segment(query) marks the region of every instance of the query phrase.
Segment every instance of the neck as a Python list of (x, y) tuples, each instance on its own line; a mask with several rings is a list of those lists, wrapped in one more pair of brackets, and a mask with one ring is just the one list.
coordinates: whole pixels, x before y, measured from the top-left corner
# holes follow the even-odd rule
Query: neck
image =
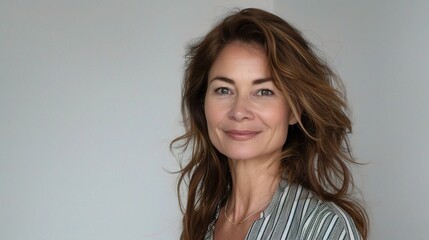
[(271, 200), (277, 188), (280, 178), (278, 170), (279, 166), (278, 161), (264, 161), (238, 160), (229, 160), (230, 169), (232, 178), (232, 190), (231, 195), (229, 198), (227, 209), (229, 214), (234, 222), (240, 222), (250, 214), (256, 213), (264, 210)]

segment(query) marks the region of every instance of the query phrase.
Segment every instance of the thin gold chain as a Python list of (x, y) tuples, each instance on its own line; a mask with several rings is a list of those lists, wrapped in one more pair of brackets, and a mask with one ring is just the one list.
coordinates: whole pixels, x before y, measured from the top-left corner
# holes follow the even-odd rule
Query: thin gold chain
[(249, 218), (264, 208), (268, 203), (265, 204), (261, 207), (255, 211), (251, 213), (242, 220), (237, 223), (233, 222), (227, 215), (228, 200), (229, 200), (228, 198), (224, 209), (224, 213), (225, 217), (227, 220), (229, 222), (235, 225), (237, 225), (241, 224), (247, 220)]

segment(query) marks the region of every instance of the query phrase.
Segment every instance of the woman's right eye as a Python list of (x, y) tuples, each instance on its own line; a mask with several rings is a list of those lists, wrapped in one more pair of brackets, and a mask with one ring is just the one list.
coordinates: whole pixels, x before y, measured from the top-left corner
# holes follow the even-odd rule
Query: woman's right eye
[(220, 95), (227, 95), (231, 93), (230, 89), (229, 89), (225, 87), (220, 87), (216, 89), (215, 88), (215, 92)]

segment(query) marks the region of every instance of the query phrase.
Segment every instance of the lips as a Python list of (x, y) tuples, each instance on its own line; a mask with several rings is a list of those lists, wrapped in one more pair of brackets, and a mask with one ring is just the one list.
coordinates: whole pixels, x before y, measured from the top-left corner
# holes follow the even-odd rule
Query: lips
[(260, 133), (260, 131), (246, 130), (228, 130), (224, 132), (231, 138), (235, 140), (242, 141), (248, 140), (254, 137), (258, 134)]

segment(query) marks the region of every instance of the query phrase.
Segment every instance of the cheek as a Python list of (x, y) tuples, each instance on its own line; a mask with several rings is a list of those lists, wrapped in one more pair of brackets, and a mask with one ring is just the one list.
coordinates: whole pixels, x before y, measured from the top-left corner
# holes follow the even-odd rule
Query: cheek
[(274, 130), (275, 130), (276, 134), (279, 138), (284, 138), (285, 141), (286, 139), (289, 125), (290, 111), (283, 105), (278, 105), (272, 108), (271, 108), (267, 111), (265, 113), (264, 119), (266, 119), (268, 125)]
[(204, 102), (204, 111), (208, 127), (209, 126), (211, 125), (211, 122), (213, 122), (215, 117), (216, 117), (216, 113), (215, 115), (214, 112), (213, 108), (210, 104), (206, 102), (205, 104)]
[(204, 111), (205, 111), (206, 122), (209, 140), (215, 147), (215, 148), (219, 149), (219, 141), (218, 137), (216, 133), (217, 126), (218, 126), (220, 121), (219, 114), (214, 107), (215, 106), (206, 103), (204, 106), (205, 107)]
[(209, 133), (215, 130), (214, 128), (216, 127), (221, 120), (222, 119), (222, 115), (220, 114), (221, 110), (221, 109), (219, 106), (219, 104), (213, 104), (212, 102), (208, 101), (206, 101), (204, 105), (205, 117), (206, 117), (207, 125)]
[(275, 104), (269, 104), (265, 105), (262, 111), (263, 111), (265, 116), (270, 119), (272, 119), (273, 122), (282, 123), (288, 123), (289, 115), (290, 117), (290, 112), (286, 105), (277, 101)]
[(221, 121), (225, 116), (229, 110), (230, 106), (230, 102), (229, 101), (213, 99), (211, 96), (205, 98), (204, 107), (205, 115), (208, 123), (213, 123)]

